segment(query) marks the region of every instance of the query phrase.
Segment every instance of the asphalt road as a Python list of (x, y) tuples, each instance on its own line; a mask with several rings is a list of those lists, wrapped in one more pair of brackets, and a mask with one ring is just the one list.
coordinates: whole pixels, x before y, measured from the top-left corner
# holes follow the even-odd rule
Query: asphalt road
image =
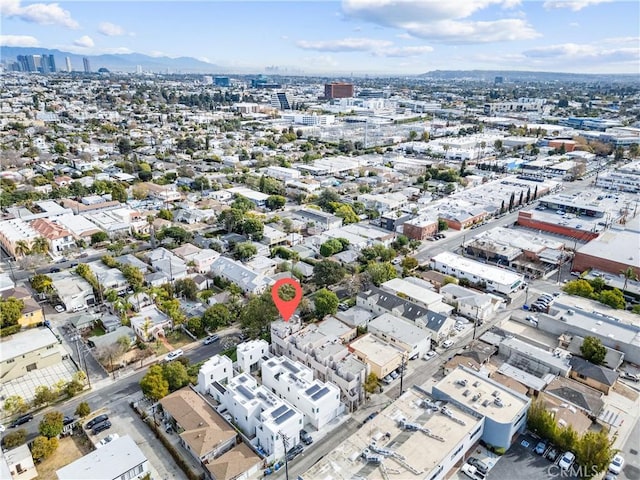
[[(68, 416), (73, 416), (78, 404), (82, 402), (87, 402), (93, 411), (119, 402), (126, 401), (140, 392), (139, 381), (146, 373), (148, 366), (127, 377), (118, 379), (112, 383), (98, 390), (92, 390), (59, 404), (51, 406), (34, 414), (34, 419), (30, 422), (16, 428), (17, 429), (24, 428), (28, 433), (29, 442), (38, 435), (38, 426), (45, 413), (52, 411), (59, 411)], [(224, 349), (222, 341), (205, 346), (201, 344), (189, 351), (185, 352), (185, 356), (193, 363), (198, 363), (207, 359), (216, 354), (221, 353)], [(15, 430), (7, 427), (5, 434)]]

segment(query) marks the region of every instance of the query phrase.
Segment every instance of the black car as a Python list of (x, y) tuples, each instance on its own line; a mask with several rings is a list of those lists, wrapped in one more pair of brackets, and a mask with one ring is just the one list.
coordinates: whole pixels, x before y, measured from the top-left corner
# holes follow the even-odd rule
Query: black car
[(487, 465), (476, 457), (472, 457), (467, 460), (467, 463), (475, 467), (477, 471), (483, 474), (485, 476), (489, 469)]
[(311, 436), (306, 430), (301, 430), (300, 433), (300, 438), (302, 442), (306, 445), (309, 445), (313, 443), (313, 440)]
[(95, 435), (101, 432), (110, 428), (112, 423), (108, 420), (106, 420), (102, 422), (95, 425), (92, 430), (92, 434)]
[(34, 418), (32, 414), (27, 414), (17, 418), (10, 426), (10, 428), (16, 428), (16, 427), (24, 424), (33, 420), (33, 418)]
[(303, 447), (301, 444), (297, 444), (288, 451), (286, 455), (287, 460), (290, 461), (292, 460), (303, 451)]
[(65, 426), (70, 424), (74, 422), (75, 420), (75, 418), (74, 417), (64, 416), (63, 421), (63, 425)]
[(103, 414), (96, 417), (89, 421), (86, 425), (86, 429), (91, 429), (98, 424), (108, 420), (108, 415), (104, 414)]

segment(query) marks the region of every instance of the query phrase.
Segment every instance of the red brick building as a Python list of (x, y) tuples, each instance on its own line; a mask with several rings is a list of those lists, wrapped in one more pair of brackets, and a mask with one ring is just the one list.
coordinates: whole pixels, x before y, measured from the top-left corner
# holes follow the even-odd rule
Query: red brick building
[(598, 233), (596, 232), (582, 230), (568, 226), (564, 226), (557, 223), (552, 223), (533, 218), (534, 213), (530, 211), (519, 211), (517, 223), (522, 226), (536, 230), (540, 230), (574, 238), (583, 241), (589, 241), (598, 237)]
[(438, 231), (438, 221), (431, 219), (417, 218), (403, 223), (403, 234), (411, 239), (418, 240), (424, 240), (435, 235)]
[(350, 83), (340, 82), (331, 82), (333, 83), (325, 84), (324, 89), (326, 99), (349, 98), (354, 97), (354, 85)]

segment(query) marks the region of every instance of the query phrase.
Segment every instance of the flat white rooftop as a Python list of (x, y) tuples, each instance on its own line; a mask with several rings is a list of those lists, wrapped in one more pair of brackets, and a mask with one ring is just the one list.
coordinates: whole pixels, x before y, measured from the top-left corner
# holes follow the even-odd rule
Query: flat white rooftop
[(454, 254), (450, 252), (442, 252), (432, 258), (432, 261), (460, 270), (462, 272), (495, 282), (502, 285), (512, 286), (517, 282), (522, 280), (522, 276), (505, 269), (481, 263), (466, 257)]
[(0, 364), (19, 355), (23, 355), (30, 352), (58, 343), (58, 341), (54, 334), (47, 328), (37, 328), (19, 332), (7, 338), (3, 339), (0, 345)]

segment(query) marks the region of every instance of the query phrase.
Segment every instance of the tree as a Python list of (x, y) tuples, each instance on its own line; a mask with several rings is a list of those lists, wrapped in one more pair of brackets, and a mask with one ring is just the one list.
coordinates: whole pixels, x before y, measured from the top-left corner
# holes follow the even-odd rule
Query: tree
[(555, 437), (554, 442), (560, 449), (562, 451), (573, 451), (574, 447), (578, 441), (578, 435), (574, 428), (570, 425), (566, 425), (565, 427), (559, 428)]
[(245, 213), (250, 210), (254, 209), (254, 203), (247, 198), (241, 195), (236, 195), (235, 199), (230, 207), (233, 209), (239, 210), (240, 212)]
[(267, 198), (267, 199), (265, 203), (267, 207), (271, 210), (276, 210), (282, 208), (286, 203), (286, 199), (284, 196), (278, 195), (272, 195)]
[(578, 464), (586, 468), (586, 472), (589, 479), (597, 473), (605, 470), (611, 461), (614, 455), (612, 447), (612, 440), (610, 440), (608, 430), (603, 428), (597, 432), (593, 431), (588, 431), (581, 436), (574, 446), (574, 450), (576, 455), (576, 460)]
[(47, 438), (44, 436), (39, 436), (34, 439), (32, 444), (31, 451), (33, 459), (39, 462), (47, 458), (52, 454), (53, 454), (58, 447), (58, 438)]
[(169, 384), (163, 375), (163, 368), (159, 365), (153, 365), (141, 380), (140, 385), (144, 395), (156, 401), (161, 399), (169, 393)]
[(36, 388), (34, 397), (31, 404), (35, 407), (38, 407), (42, 405), (46, 405), (54, 401), (58, 396), (57, 392), (52, 391), (47, 385), (41, 385)]
[(580, 296), (589, 298), (593, 295), (594, 291), (592, 286), (588, 281), (581, 279), (569, 282), (562, 288), (567, 294)]
[(256, 241), (260, 241), (263, 237), (264, 231), (264, 223), (259, 218), (252, 216), (246, 216), (241, 225), (241, 232), (246, 235), (251, 239)]
[(129, 138), (127, 137), (120, 137), (117, 142), (116, 147), (121, 155), (128, 155), (133, 149)]
[(625, 300), (622, 292), (618, 289), (611, 290), (603, 290), (599, 295), (598, 300), (602, 303), (616, 309), (625, 309), (626, 305), (626, 300)]
[(338, 263), (330, 260), (323, 260), (315, 264), (313, 268), (314, 276), (314, 283), (319, 286), (326, 286), (338, 283), (342, 280), (346, 273), (345, 269)]
[(344, 224), (356, 223), (360, 221), (358, 215), (354, 212), (353, 208), (349, 205), (344, 204), (339, 206), (334, 210), (334, 214), (338, 217), (342, 218)]
[(324, 257), (328, 257), (340, 252), (343, 250), (343, 244), (337, 239), (330, 239), (323, 243), (320, 247), (320, 254)]
[(4, 328), (17, 325), (19, 320), (22, 316), (22, 311), (24, 307), (24, 301), (13, 297), (9, 297), (5, 299), (0, 298), (0, 328)]
[(34, 253), (39, 253), (44, 254), (48, 252), (49, 250), (49, 244), (47, 239), (43, 237), (38, 237), (33, 240), (31, 248), (31, 252)]
[(337, 192), (329, 188), (325, 188), (319, 195), (317, 201), (316, 199), (316, 204), (320, 206), (322, 209), (327, 211), (332, 210), (329, 204), (335, 203), (339, 203), (341, 199)]
[(204, 332), (204, 328), (203, 323), (200, 317), (192, 317), (187, 320), (187, 329), (192, 333), (197, 336), (201, 336)]
[(227, 306), (223, 304), (215, 304), (207, 309), (202, 316), (203, 325), (205, 329), (216, 330), (221, 327), (229, 325), (233, 319)]
[(41, 293), (47, 293), (51, 291), (53, 287), (52, 279), (48, 275), (42, 274), (36, 274), (31, 278), (30, 282), (32, 287), (36, 292)]
[(556, 438), (558, 427), (554, 417), (551, 412), (546, 409), (543, 401), (539, 400), (532, 403), (529, 409), (527, 423), (529, 430), (543, 438), (553, 441)]
[(375, 393), (379, 387), (379, 379), (375, 373), (371, 372), (367, 377), (365, 381), (364, 388), (367, 393)]
[(503, 147), (503, 143), (502, 140), (498, 139), (494, 141), (494, 148), (499, 151), (502, 151)]
[(64, 417), (62, 413), (58, 411), (53, 411), (45, 414), (39, 425), (39, 430), (40, 434), (48, 438), (57, 437), (62, 431), (64, 426), (63, 421), (64, 421)]
[(591, 336), (587, 336), (584, 340), (580, 348), (583, 357), (588, 361), (594, 364), (598, 365), (602, 365), (606, 356), (607, 351), (605, 346), (604, 346), (599, 338)]
[(118, 182), (114, 182), (112, 186), (111, 191), (112, 200), (117, 201), (122, 203), (126, 203), (128, 199), (128, 194), (124, 184)]
[(401, 262), (401, 266), (402, 266), (404, 271), (407, 272), (411, 271), (417, 268), (419, 264), (418, 260), (416, 258), (412, 257), (405, 257)]
[(236, 259), (244, 261), (251, 258), (257, 254), (257, 248), (250, 242), (242, 242), (235, 245), (233, 254)]
[(185, 365), (180, 361), (173, 361), (164, 364), (162, 368), (162, 375), (167, 382), (170, 393), (183, 387), (189, 383), (189, 376)]
[(174, 286), (175, 294), (180, 297), (180, 296), (193, 301), (197, 299), (198, 289), (197, 285), (193, 279), (189, 278), (179, 279), (174, 282)]
[(86, 402), (82, 402), (80, 403), (79, 403), (75, 411), (75, 415), (81, 418), (83, 418), (87, 416), (91, 413), (91, 409), (88, 403)]
[(54, 152), (59, 155), (64, 155), (68, 150), (67, 146), (63, 143), (59, 141), (56, 141), (54, 145)]
[(143, 274), (140, 269), (132, 265), (126, 264), (121, 266), (121, 271), (123, 275), (131, 287), (135, 292), (139, 292), (143, 288), (145, 280)]
[(19, 429), (19, 430), (5, 434), (2, 443), (3, 447), (10, 449), (16, 447), (25, 443), (27, 438), (27, 433), (26, 429)]
[(367, 272), (370, 278), (374, 285), (379, 286), (383, 283), (389, 280), (393, 279), (397, 277), (397, 272), (393, 265), (389, 262), (375, 263), (371, 262), (367, 267)]
[(25, 256), (30, 254), (31, 250), (29, 244), (24, 240), (18, 240), (15, 244), (14, 251), (16, 256)]
[(438, 219), (438, 232), (444, 231), (448, 230), (449, 227), (447, 222), (446, 221), (442, 219)]
[(93, 245), (107, 241), (109, 237), (107, 233), (103, 231), (99, 231), (91, 235), (91, 244)]
[(322, 319), (327, 315), (336, 313), (339, 302), (337, 295), (333, 292), (324, 288), (323, 288), (317, 292), (314, 297), (313, 300), (315, 307), (315, 312), (318, 319)]
[(28, 409), (28, 405), (22, 397), (18, 395), (12, 395), (5, 399), (3, 409), (11, 415), (16, 415), (25, 413)]
[(166, 209), (160, 209), (155, 217), (169, 221), (173, 221), (173, 214), (170, 210)]
[[(636, 273), (634, 268), (630, 266), (620, 272), (623, 275), (625, 279), (622, 291), (626, 291), (628, 283), (629, 280), (636, 281), (638, 281), (638, 276)], [(633, 144), (636, 145), (637, 147), (637, 144)]]
[(248, 337), (254, 339), (262, 336), (268, 334), (271, 322), (276, 320), (279, 314), (272, 299), (270, 291), (265, 291), (262, 295), (252, 297), (247, 304), (242, 310), (240, 316), (240, 322)]
[(240, 210), (232, 208), (222, 211), (218, 216), (218, 221), (224, 226), (228, 233), (234, 232), (241, 226), (244, 219), (244, 213)]
[(201, 191), (210, 189), (211, 187), (209, 180), (205, 177), (203, 176), (199, 176), (194, 179), (193, 184), (193, 189), (197, 191)]

